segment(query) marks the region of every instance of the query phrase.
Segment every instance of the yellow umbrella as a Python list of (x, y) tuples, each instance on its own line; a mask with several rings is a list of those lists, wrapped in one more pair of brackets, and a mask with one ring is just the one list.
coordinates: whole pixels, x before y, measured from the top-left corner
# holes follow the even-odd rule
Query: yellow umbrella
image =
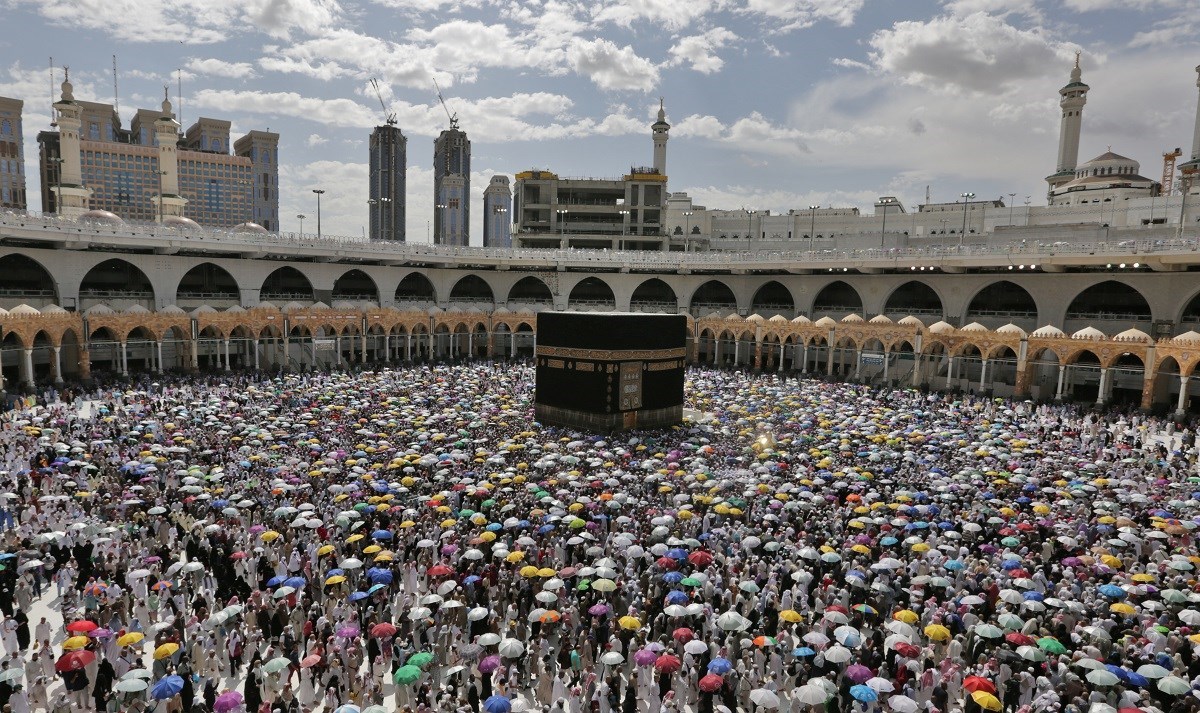
[(318, 556), (323, 556), (333, 553), (335, 548), (331, 545), (327, 544), (320, 547), (317, 552)]
[(375, 554), (382, 551), (382, 547), (378, 545), (371, 545), (363, 549), (364, 554)]
[(389, 552), (385, 551), (376, 555), (374, 559), (375, 562), (389, 562), (394, 561), (394, 555)]
[(977, 690), (971, 694), (973, 701), (985, 710), (996, 711), (1002, 710), (1002, 705), (999, 699), (994, 695), (984, 690)]
[(1132, 606), (1123, 602), (1118, 602), (1110, 605), (1109, 610), (1112, 612), (1131, 616), (1136, 615), (1136, 609)]
[(346, 542), (350, 543), (354, 543), (360, 541), (364, 539), (364, 535), (355, 533), (347, 538)]
[(125, 634), (118, 638), (117, 642), (120, 646), (125, 647), (141, 642), (144, 638), (144, 634), (140, 632), (131, 632)]
[(851, 547), (852, 551), (864, 554), (869, 554), (871, 550), (866, 546), (862, 544), (857, 544)]
[(802, 619), (802, 615), (794, 610), (789, 609), (780, 611), (778, 616), (780, 620), (790, 623), (799, 623)]
[(411, 520), (404, 520), (399, 526), (400, 528), (405, 529), (411, 528), (415, 526), (415, 522)]
[(276, 531), (272, 530), (268, 530), (260, 533), (260, 538), (265, 542), (271, 542), (280, 537), (280, 533)]
[(925, 552), (930, 549), (929, 545), (923, 542), (918, 542), (920, 543), (915, 543), (912, 547), (912, 552)]
[(538, 572), (538, 568), (533, 565), (526, 565), (519, 570), (519, 574), (524, 577), (533, 577), (537, 576)]
[(336, 575), (331, 577), (330, 577), (325, 580), (325, 585), (330, 586), (340, 584), (346, 582), (346, 577), (342, 575)]
[(480, 540), (484, 542), (491, 542), (495, 540), (497, 536), (494, 532), (490, 531), (485, 531), (479, 535)]
[(935, 624), (925, 627), (924, 632), (926, 636), (935, 641), (945, 641), (949, 639), (951, 634), (950, 630), (946, 626)]
[(85, 636), (73, 636), (64, 641), (62, 647), (64, 651), (72, 651), (81, 649), (87, 646), (90, 640)]
[(173, 642), (164, 644), (155, 649), (153, 656), (155, 660), (161, 660), (169, 657), (176, 653), (180, 648), (178, 644)]
[(908, 609), (904, 609), (896, 612), (893, 616), (894, 619), (911, 625), (916, 623), (919, 619), (919, 615), (914, 611)]
[(515, 563), (523, 560), (525, 556), (525, 551), (513, 551), (506, 556), (506, 560), (511, 563)]
[(556, 570), (551, 568), (545, 567), (537, 570), (537, 577), (548, 578), (553, 577), (557, 574)]
[(618, 619), (618, 624), (622, 629), (633, 630), (640, 628), (641, 624), (640, 620), (636, 617), (626, 615)]
[(1155, 581), (1155, 577), (1151, 574), (1145, 573), (1139, 573), (1133, 575), (1131, 579), (1135, 582), (1144, 583), (1149, 583)]

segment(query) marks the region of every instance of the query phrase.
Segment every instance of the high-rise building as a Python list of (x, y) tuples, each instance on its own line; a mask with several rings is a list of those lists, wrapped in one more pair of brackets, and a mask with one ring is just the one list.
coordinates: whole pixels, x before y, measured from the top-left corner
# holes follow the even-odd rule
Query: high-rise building
[(0, 97), (0, 209), (26, 210), (26, 184), (23, 151), (23, 137), (22, 118), (23, 100)]
[[(434, 192), (435, 202), (434, 225), (434, 244), (464, 246), (469, 245), (470, 161), (470, 142), (465, 132), (459, 129), (456, 120), (452, 120), (450, 128), (441, 132), (435, 140), (434, 155)], [(453, 177), (452, 185), (447, 185), (447, 180)]]
[(256, 222), (271, 230), (278, 230), (277, 134), (254, 131), (239, 141), (237, 155), (230, 154), (230, 121), (201, 117), (182, 136), (167, 99), (160, 109), (138, 109), (126, 130), (113, 106), (107, 104), (74, 100), (69, 81), (63, 84), (63, 96), (56, 104), (58, 131), (39, 132), (42, 211), (76, 216), (89, 209), (107, 210), (127, 220), (150, 221), (187, 218), (207, 227), (231, 228), (245, 222)]
[(1059, 90), (1060, 96), (1061, 118), (1060, 135), (1055, 173), (1046, 178), (1051, 191), (1074, 179), (1077, 165), (1082, 123), (1082, 111), (1087, 101), (1087, 94), (1090, 87), (1082, 82), (1079, 54), (1070, 75), (1070, 81)]
[(407, 139), (394, 123), (375, 127), (371, 135), (369, 145), (369, 212), (370, 239), (378, 241), (395, 241), (404, 242), (406, 238), (406, 156)]
[(493, 175), (483, 195), (483, 247), (512, 247), (512, 195), (508, 176)]
[[(1200, 181), (1196, 180), (1197, 175), (1200, 174), (1200, 100), (1198, 100), (1196, 110), (1193, 137), (1190, 158), (1179, 166), (1184, 192), (1189, 192), (1194, 189), (1200, 190)], [(1196, 87), (1200, 89), (1200, 64), (1195, 68), (1197, 75)]]
[(269, 231), (279, 231), (279, 212), (278, 151), (279, 133), (253, 130), (235, 142), (234, 147), (235, 153), (240, 157), (249, 158), (251, 162), (251, 220)]

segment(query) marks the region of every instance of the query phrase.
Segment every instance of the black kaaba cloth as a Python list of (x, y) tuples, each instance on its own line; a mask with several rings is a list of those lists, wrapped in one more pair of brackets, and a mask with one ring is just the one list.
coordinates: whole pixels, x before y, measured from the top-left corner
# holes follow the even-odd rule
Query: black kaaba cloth
[(684, 315), (605, 313), (543, 312), (537, 316), (535, 413), (540, 422), (598, 431), (662, 427), (682, 421), (687, 321)]

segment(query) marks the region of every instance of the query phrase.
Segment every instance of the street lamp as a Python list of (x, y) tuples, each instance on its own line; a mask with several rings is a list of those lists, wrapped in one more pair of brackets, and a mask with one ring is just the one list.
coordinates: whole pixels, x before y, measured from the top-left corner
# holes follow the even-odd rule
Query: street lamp
[(435, 243), (440, 243), (440, 236), (446, 233), (444, 223), (445, 217), (444, 213), (448, 205), (439, 203), (435, 205), (436, 217), (439, 223), (439, 233), (434, 235), (433, 239)]
[(1008, 195), (1010, 198), (1010, 214), (1009, 227), (1013, 227), (1013, 210), (1015, 206), (1015, 197), (1016, 193), (1009, 193)]
[(297, 218), (300, 222), (300, 234), (301, 240), (304, 235), (303, 226), (303, 222), (307, 216), (302, 214), (297, 214)]
[(881, 238), (880, 247), (882, 250), (885, 246), (886, 220), (889, 206), (897, 201), (893, 198), (882, 198), (880, 201), (883, 207), (883, 216), (881, 228)]
[(320, 241), (322, 237), (321, 220), (321, 197), (326, 191), (322, 189), (313, 189), (313, 193), (317, 195), (317, 237)]
[(974, 198), (975, 194), (972, 192), (965, 192), (959, 195), (963, 198), (963, 205), (964, 205), (962, 229), (960, 236), (959, 246), (962, 247), (967, 224), (967, 210), (970, 200)]
[(685, 217), (685, 242), (690, 234), (690, 218), (694, 215), (694, 211), (685, 211), (681, 214)]
[[(493, 229), (491, 232), (494, 237), (497, 232), (499, 227), (507, 222), (507, 218), (499, 218), (496, 216), (506, 216), (510, 210), (503, 206), (494, 206), (492, 224)], [(491, 246), (485, 245), (485, 247), (511, 247), (511, 226), (510, 228), (509, 245)]]
[(815, 220), (816, 210), (820, 207), (816, 205), (810, 205), (809, 207), (811, 214), (809, 241), (809, 248), (810, 252), (814, 249), (815, 229)]
[(560, 236), (565, 236), (565, 222), (568, 209), (564, 208), (556, 209), (557, 219), (560, 229)]
[(752, 222), (753, 216), (759, 211), (751, 209), (746, 210), (748, 217), (747, 242), (747, 250), (749, 251), (751, 248), (751, 236)]

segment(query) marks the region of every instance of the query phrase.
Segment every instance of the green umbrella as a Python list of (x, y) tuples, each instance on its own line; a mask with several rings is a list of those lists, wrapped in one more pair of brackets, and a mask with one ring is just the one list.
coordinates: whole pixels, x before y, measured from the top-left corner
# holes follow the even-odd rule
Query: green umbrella
[(417, 666), (411, 665), (406, 665), (399, 668), (395, 673), (393, 679), (396, 684), (405, 685), (410, 685), (418, 680), (422, 672)]
[(1053, 637), (1043, 637), (1037, 640), (1038, 647), (1044, 651), (1053, 654), (1063, 654), (1068, 651), (1059, 640)]
[(702, 585), (701, 581), (693, 577), (686, 577), (680, 581), (680, 585), (688, 587), (697, 587)]
[(1006, 537), (1001, 540), (1001, 544), (1006, 546), (1011, 547), (1019, 546), (1021, 543), (1019, 539), (1014, 537)]
[(266, 662), (263, 666), (263, 671), (269, 674), (272, 674), (280, 672), (286, 669), (291, 665), (291, 661), (285, 657), (278, 657)]
[(428, 652), (419, 652), (414, 654), (407, 659), (407, 665), (418, 667), (424, 667), (433, 661), (433, 655)]
[(585, 591), (590, 588), (591, 581), (586, 579), (578, 583), (576, 587), (578, 591)]

